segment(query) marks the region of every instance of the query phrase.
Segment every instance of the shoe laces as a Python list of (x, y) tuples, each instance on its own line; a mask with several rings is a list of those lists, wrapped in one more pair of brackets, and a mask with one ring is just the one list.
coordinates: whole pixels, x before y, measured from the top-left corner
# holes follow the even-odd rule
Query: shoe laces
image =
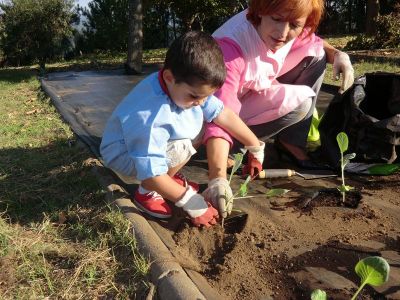
[(163, 198), (159, 193), (155, 191), (152, 191), (150, 192), (145, 195), (150, 196), (152, 196), (150, 197), (154, 199), (152, 200), (158, 200), (158, 198), (162, 198), (163, 200)]

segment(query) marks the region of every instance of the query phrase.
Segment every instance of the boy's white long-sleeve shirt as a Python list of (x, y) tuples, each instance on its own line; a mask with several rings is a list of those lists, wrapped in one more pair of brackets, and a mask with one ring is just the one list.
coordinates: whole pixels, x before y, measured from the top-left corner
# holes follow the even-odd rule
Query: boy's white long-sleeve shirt
[(100, 147), (102, 157), (106, 166), (124, 175), (136, 177), (139, 181), (160, 175), (166, 174), (168, 170), (168, 165), (166, 153), (168, 142), (172, 140), (185, 139), (194, 139), (200, 132), (204, 121), (209, 122), (216, 118), (223, 109), (223, 103), (214, 96), (210, 96), (203, 105), (185, 109), (180, 108), (174, 103), (163, 89), (160, 83), (158, 73), (153, 73), (143, 80), (129, 93), (115, 109), (106, 125)]

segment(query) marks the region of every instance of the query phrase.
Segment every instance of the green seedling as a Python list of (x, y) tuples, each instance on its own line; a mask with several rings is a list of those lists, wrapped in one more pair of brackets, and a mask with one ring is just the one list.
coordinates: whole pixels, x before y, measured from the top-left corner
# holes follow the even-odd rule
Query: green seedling
[[(390, 268), (389, 264), (384, 258), (377, 256), (370, 256), (372, 257), (367, 257), (361, 260), (356, 264), (355, 269), (356, 274), (361, 278), (361, 282), (358, 289), (351, 299), (352, 300), (356, 300), (358, 295), (364, 286), (368, 284), (372, 286), (379, 286), (387, 282), (389, 278)], [(326, 300), (327, 296), (325, 291), (317, 289), (312, 292), (311, 296), (311, 300)]]
[[(249, 183), (252, 179), (250, 174), (240, 186), (238, 190), (230, 197), (228, 197), (227, 193), (225, 196), (226, 201), (226, 205), (228, 206), (236, 199), (251, 198), (256, 197), (258, 196), (248, 196), (248, 185)], [(236, 153), (238, 154), (234, 154), (234, 164), (231, 171), (228, 182), (230, 186), (232, 178), (234, 174), (242, 165), (243, 158), (244, 154), (240, 153)], [(282, 189), (278, 188), (279, 189), (271, 189), (266, 193), (265, 194), (266, 197), (272, 197), (282, 195), (290, 191), (286, 189)], [(222, 227), (224, 224), (224, 219), (222, 219)]]
[[(254, 196), (247, 196), (248, 192), (248, 185), (249, 183), (252, 179), (250, 175), (249, 175), (243, 183), (241, 184), (239, 190), (232, 196), (234, 197), (229, 200), (233, 201), (233, 199), (242, 198), (247, 198), (256, 197)], [(231, 184), (231, 181), (234, 173), (239, 169), (242, 164), (244, 154), (240, 153), (236, 153), (238, 154), (234, 154), (234, 165), (232, 168), (229, 179), (228, 183)], [(290, 190), (277, 188), (278, 189), (271, 189), (266, 193), (265, 194), (266, 197), (272, 197), (282, 195), (288, 192)]]
[[(240, 195), (240, 197), (245, 197), (247, 194), (247, 189), (248, 191), (247, 185), (251, 178), (248, 176), (245, 181), (246, 182), (242, 183), (238, 191), (231, 196), (233, 197), (229, 197), (226, 193), (225, 196), (226, 202), (226, 206), (230, 206), (233, 202), (236, 197), (236, 196)], [(231, 181), (234, 174), (240, 167), (242, 164), (244, 154), (240, 153), (236, 153), (235, 155), (234, 153), (234, 164), (231, 171), (228, 182), (230, 186), (231, 185)], [(222, 228), (224, 225), (224, 219), (222, 219)]]
[(351, 300), (355, 300), (358, 295), (365, 285), (368, 284), (372, 286), (379, 286), (387, 282), (389, 278), (390, 268), (389, 264), (384, 258), (377, 256), (368, 257), (363, 259), (359, 261), (355, 267), (355, 271), (361, 279), (361, 283), (359, 288), (351, 299)]
[(230, 184), (234, 173), (239, 169), (242, 164), (243, 158), (244, 155), (241, 153), (238, 153), (234, 154), (234, 164), (231, 171), (228, 183)]
[(251, 176), (247, 176), (246, 180), (241, 184), (239, 189), (237, 193), (235, 193), (234, 197), (235, 196), (237, 196), (237, 194), (241, 197), (243, 197), (247, 196), (248, 192), (248, 188), (247, 186), (251, 179)]
[(338, 189), (342, 194), (342, 201), (345, 202), (345, 198), (346, 192), (347, 192), (353, 189), (354, 188), (345, 184), (344, 170), (346, 165), (350, 162), (351, 159), (355, 158), (356, 154), (352, 153), (344, 155), (344, 154), (348, 149), (349, 142), (347, 134), (344, 132), (340, 132), (336, 137), (337, 142), (340, 150), (341, 157), (340, 161), (341, 171), (341, 176), (342, 182), (341, 186), (338, 187)]
[[(239, 194), (240, 197), (245, 197), (247, 194), (248, 189), (247, 186), (251, 178), (248, 176), (245, 181), (245, 182), (241, 184), (239, 190), (230, 197), (229, 198), (227, 194), (226, 193), (225, 198), (226, 200), (227, 198), (226, 205), (229, 206)], [(228, 182), (230, 186), (230, 184), (234, 173), (239, 169), (242, 164), (244, 154), (240, 153), (236, 153), (238, 154), (234, 154), (234, 164), (231, 171)]]
[(314, 290), (311, 295), (311, 300), (327, 300), (327, 295), (325, 291), (318, 289), (316, 290)]

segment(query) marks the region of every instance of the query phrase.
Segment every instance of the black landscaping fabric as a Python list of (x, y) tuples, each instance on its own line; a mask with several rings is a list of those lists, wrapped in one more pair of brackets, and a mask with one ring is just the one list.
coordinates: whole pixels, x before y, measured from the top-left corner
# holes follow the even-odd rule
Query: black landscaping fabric
[(153, 71), (157, 71), (157, 67), (149, 67), (143, 75), (137, 76), (125, 76), (123, 70), (101, 71), (66, 72), (50, 73), (47, 77), (42, 79), (41, 83), (44, 90), (51, 98), (54, 104), (64, 119), (71, 127), (75, 134), (87, 144), (95, 155), (99, 157), (99, 147), (103, 130), (106, 122), (113, 110), (129, 91), (141, 80)]

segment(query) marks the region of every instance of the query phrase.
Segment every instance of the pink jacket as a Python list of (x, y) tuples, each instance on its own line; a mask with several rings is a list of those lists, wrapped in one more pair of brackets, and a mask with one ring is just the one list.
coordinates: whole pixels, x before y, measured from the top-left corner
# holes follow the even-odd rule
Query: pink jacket
[[(274, 53), (266, 48), (253, 25), (246, 19), (247, 9), (230, 19), (214, 32), (213, 36), (219, 44), (223, 52), (227, 71), (227, 75), (224, 85), (214, 94), (223, 101), (225, 106), (229, 107), (240, 116), (247, 125), (255, 125), (265, 123), (279, 118), (290, 112), (308, 98), (315, 96), (314, 92), (310, 87), (302, 85), (291, 85), (279, 83), (276, 78), (292, 69), (306, 56), (313, 56), (322, 57), (324, 54), (322, 40), (313, 34), (309, 38), (305, 30), (302, 35), (288, 43)], [(207, 124), (203, 141), (206, 142), (211, 137), (222, 137), (232, 144), (232, 139), (228, 133), (213, 123)]]

